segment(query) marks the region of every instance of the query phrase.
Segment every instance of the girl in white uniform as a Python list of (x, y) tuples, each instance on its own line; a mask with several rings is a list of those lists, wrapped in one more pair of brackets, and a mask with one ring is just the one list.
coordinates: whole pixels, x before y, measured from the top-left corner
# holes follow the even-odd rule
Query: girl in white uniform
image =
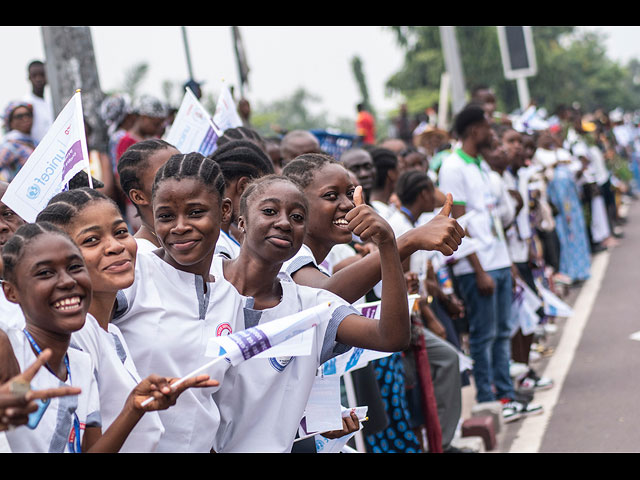
[(410, 335), (409, 315), (405, 282), (393, 234), (387, 224), (362, 201), (360, 186), (354, 203), (345, 217), (344, 230), (356, 232), (363, 240), (373, 239), (379, 246), (385, 283), (380, 321), (363, 317), (346, 301), (324, 290), (298, 285), (280, 271), (284, 262), (291, 258), (301, 246), (307, 229), (308, 214), (305, 196), (297, 185), (284, 176), (265, 176), (251, 184), (243, 194), (238, 225), (244, 232), (244, 241), (238, 258), (230, 261), (216, 258), (218, 281), (231, 283), (236, 296), (244, 300), (236, 312), (238, 329), (260, 324), (310, 308), (328, 300), (334, 302), (328, 322), (316, 330), (314, 349), (311, 355), (288, 358), (252, 359), (228, 370), (215, 397), (221, 412), (221, 422), (216, 445), (219, 452), (289, 452), (305, 409), (318, 367), (327, 360), (353, 346), (382, 351), (399, 351), (407, 347)]
[[(72, 386), (81, 388), (79, 396), (67, 396), (51, 399), (36, 424), (31, 427), (21, 427), (5, 433), (12, 452), (117, 452), (145, 412), (167, 407), (173, 403), (177, 394), (170, 389), (167, 379), (152, 375), (136, 386), (124, 400), (121, 412), (109, 428), (102, 433), (98, 387), (94, 373), (94, 364), (89, 354), (70, 347), (72, 333), (83, 327), (92, 297), (91, 280), (80, 250), (66, 234), (51, 224), (45, 222), (24, 225), (18, 229), (3, 250), (4, 273), (3, 290), (9, 300), (19, 304), (25, 316), (25, 329), (11, 329), (7, 332), (15, 358), (21, 370), (34, 363), (39, 353), (51, 350), (51, 355), (45, 369), (38, 371), (31, 381), (30, 387), (36, 390)], [(140, 403), (151, 395), (155, 399), (143, 408)]]
[[(152, 190), (154, 229), (161, 246), (158, 250), (137, 255), (135, 282), (123, 292), (126, 304), (114, 322), (122, 331), (139, 372), (143, 375), (152, 371), (163, 371), (181, 377), (209, 362), (205, 352), (209, 337), (226, 334), (233, 329), (234, 317), (230, 314), (238, 309), (231, 288), (220, 283), (210, 272), (214, 250), (223, 216), (229, 215), (230, 203), (223, 200), (224, 179), (216, 162), (199, 154), (174, 155), (158, 171)], [(218, 409), (211, 395), (216, 388), (188, 389), (179, 399), (175, 407), (160, 414), (165, 430), (158, 447), (158, 452), (211, 452), (219, 420)], [(223, 372), (223, 370), (209, 372), (212, 379), (220, 380)]]
[[(301, 248), (297, 255), (284, 264), (283, 270), (291, 275), (296, 283), (328, 290), (351, 302), (355, 302), (365, 295), (381, 280), (381, 251), (373, 252), (328, 276), (317, 268), (335, 245), (350, 242), (354, 233), (362, 238), (360, 232), (347, 228), (348, 223), (345, 219), (348, 211), (352, 208), (351, 198), (354, 187), (343, 166), (331, 157), (320, 154), (304, 154), (288, 163), (282, 173), (300, 185), (309, 199), (312, 213), (304, 243), (306, 248)], [(411, 230), (397, 238), (397, 251), (403, 261), (419, 250), (436, 250), (446, 255), (451, 255), (461, 243), (464, 231), (455, 219), (449, 217), (452, 201), (449, 195), (441, 212), (429, 222)], [(370, 214), (382, 218), (371, 209)]]
[(160, 139), (149, 139), (137, 143), (128, 148), (119, 159), (117, 167), (118, 177), (121, 189), (135, 208), (140, 219), (141, 225), (134, 235), (140, 251), (152, 251), (160, 247), (159, 243), (155, 234), (152, 208), (151, 203), (151, 188), (158, 169), (173, 155), (181, 153), (174, 146)]
[(235, 258), (239, 253), (242, 235), (237, 226), (240, 197), (249, 182), (254, 179), (274, 172), (273, 166), (270, 159), (262, 149), (253, 141), (245, 139), (239, 139), (226, 142), (218, 147), (209, 157), (218, 163), (225, 179), (225, 195), (231, 202), (232, 208), (230, 218), (221, 225), (221, 231), (216, 247), (215, 253), (224, 255), (228, 258)]
[[(48, 205), (37, 217), (37, 221), (47, 221), (56, 225), (65, 231), (80, 248), (91, 277), (93, 294), (86, 322), (83, 328), (72, 334), (72, 346), (90, 354), (96, 368), (103, 424), (106, 428), (115, 420), (127, 395), (141, 380), (120, 330), (111, 323), (117, 291), (130, 286), (134, 280), (137, 245), (133, 237), (129, 234), (126, 223), (119, 210), (113, 201), (98, 191), (90, 188), (81, 188), (58, 194), (51, 199)], [(157, 412), (150, 412), (144, 415), (130, 434), (120, 452), (154, 452), (164, 430)], [(215, 385), (212, 381), (202, 378), (198, 386), (203, 387)]]

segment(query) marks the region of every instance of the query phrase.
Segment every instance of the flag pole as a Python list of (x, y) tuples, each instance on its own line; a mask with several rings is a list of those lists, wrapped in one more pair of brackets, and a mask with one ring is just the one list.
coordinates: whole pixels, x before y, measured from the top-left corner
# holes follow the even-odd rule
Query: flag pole
[(81, 132), (81, 144), (83, 148), (83, 155), (86, 159), (87, 167), (87, 172), (89, 187), (93, 189), (93, 184), (91, 172), (91, 168), (87, 145), (86, 142), (86, 134), (84, 126), (84, 117), (82, 108), (81, 95), (81, 89), (76, 89), (75, 93), (78, 95), (78, 99), (76, 102), (76, 108), (77, 118), (81, 120), (80, 126)]

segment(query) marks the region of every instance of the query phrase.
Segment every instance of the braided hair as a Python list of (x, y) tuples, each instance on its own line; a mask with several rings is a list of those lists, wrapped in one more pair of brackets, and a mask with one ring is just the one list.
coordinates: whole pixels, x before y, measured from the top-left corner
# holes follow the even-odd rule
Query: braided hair
[(185, 154), (178, 154), (171, 156), (167, 162), (158, 170), (152, 188), (152, 200), (155, 196), (160, 184), (168, 180), (196, 179), (203, 183), (212, 193), (216, 193), (221, 201), (224, 196), (225, 188), (225, 180), (220, 167), (217, 162), (196, 152)]
[(266, 188), (275, 183), (281, 183), (281, 182), (290, 184), (297, 188), (302, 193), (303, 203), (308, 212), (308, 202), (302, 191), (302, 187), (290, 177), (284, 175), (270, 174), (257, 179), (248, 184), (240, 198), (240, 202), (239, 215), (243, 217), (246, 222), (246, 217), (248, 209), (248, 203), (254, 195), (265, 192)]
[(249, 140), (240, 139), (226, 142), (208, 157), (218, 163), (227, 184), (236, 179), (245, 176), (251, 179), (274, 173), (272, 162), (265, 152), (253, 142)]
[(325, 166), (331, 164), (342, 164), (329, 155), (320, 153), (307, 153), (296, 157), (285, 165), (282, 174), (297, 183), (303, 189), (307, 188), (313, 181), (316, 172)]
[(265, 141), (258, 132), (252, 129), (242, 126), (236, 127), (225, 130), (222, 136), (216, 142), (218, 149), (227, 143), (239, 140), (245, 140), (250, 141), (259, 147), (264, 151), (265, 149)]
[(71, 238), (62, 230), (58, 227), (51, 223), (42, 221), (44, 222), (27, 223), (18, 228), (11, 238), (7, 242), (4, 246), (2, 253), (3, 269), (3, 279), (12, 283), (16, 282), (15, 272), (22, 257), (25, 249), (31, 242), (42, 234), (51, 233), (59, 235), (69, 240), (71, 244), (75, 245)]
[(91, 203), (97, 201), (104, 201), (108, 202), (118, 209), (118, 207), (112, 199), (99, 191), (88, 187), (84, 187), (59, 193), (50, 199), (46, 207), (40, 212), (36, 218), (36, 222), (48, 222), (64, 229), (79, 213)]
[[(148, 139), (136, 143), (128, 148), (122, 155), (118, 162), (117, 169), (121, 188), (128, 198), (131, 200), (129, 193), (132, 189), (142, 190), (143, 186), (141, 182), (141, 174), (148, 166), (148, 160), (155, 152), (169, 148), (175, 148), (172, 144), (160, 139)], [(137, 209), (138, 205), (132, 202)]]
[(417, 170), (408, 170), (400, 175), (396, 184), (396, 193), (403, 206), (407, 206), (411, 205), (422, 191), (426, 189), (432, 191), (434, 186), (429, 176), (424, 172)]

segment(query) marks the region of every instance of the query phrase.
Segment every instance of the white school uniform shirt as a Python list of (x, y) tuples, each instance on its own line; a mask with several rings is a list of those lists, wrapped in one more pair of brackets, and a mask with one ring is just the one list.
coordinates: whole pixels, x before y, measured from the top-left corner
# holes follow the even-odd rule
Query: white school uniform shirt
[[(71, 378), (63, 382), (46, 368), (40, 368), (30, 383), (33, 390), (56, 388), (67, 385), (81, 388), (81, 393), (76, 395), (52, 398), (35, 430), (24, 426), (5, 432), (10, 449), (14, 453), (70, 453), (69, 446), (70, 437), (74, 435), (73, 420), (76, 413), (81, 426), (80, 445), (86, 427), (101, 427), (100, 407), (97, 381), (94, 374), (94, 366), (89, 354), (69, 347), (68, 354)], [(36, 356), (24, 332), (20, 329), (11, 328), (7, 333), (22, 372), (36, 360)]]
[(220, 233), (215, 249), (215, 255), (222, 255), (230, 259), (234, 259), (239, 255), (241, 246), (239, 242), (233, 238), (227, 233), (220, 229)]
[[(138, 253), (134, 284), (121, 292), (127, 306), (118, 306), (125, 311), (112, 321), (122, 332), (139, 373), (143, 378), (152, 373), (164, 376), (182, 378), (212, 360), (204, 355), (210, 337), (227, 334), (235, 329), (233, 312), (237, 311), (237, 299), (228, 283), (207, 282), (205, 291), (202, 277), (175, 269), (155, 254)], [(179, 397), (175, 405), (158, 413), (166, 430), (159, 443), (157, 452), (210, 452), (219, 422), (218, 409), (211, 395), (218, 387), (186, 389)], [(219, 380), (227, 364), (218, 364), (216, 369), (205, 372), (213, 379)]]
[[(499, 199), (492, 186), (489, 174), (491, 170), (484, 160), (473, 159), (459, 148), (444, 160), (439, 172), (439, 189), (445, 193), (451, 193), (455, 204), (464, 204), (467, 212), (475, 211), (479, 213), (468, 227), (470, 235), (478, 241), (480, 245), (476, 253), (484, 270), (488, 271), (510, 267), (511, 263), (498, 211)], [(467, 258), (462, 258), (452, 266), (454, 275), (459, 275), (475, 273)]]
[(10, 328), (23, 328), (25, 324), (23, 313), (19, 305), (11, 302), (5, 297), (4, 293), (0, 292), (0, 329), (7, 331)]
[(253, 358), (227, 370), (220, 389), (213, 395), (220, 409), (221, 421), (216, 441), (216, 451), (223, 453), (287, 453), (291, 451), (319, 366), (327, 360), (348, 350), (350, 347), (336, 342), (337, 328), (346, 316), (360, 313), (346, 301), (327, 291), (296, 284), (288, 275), (279, 274), (283, 295), (280, 303), (273, 308), (262, 310), (253, 310), (253, 298), (243, 296), (225, 280), (222, 271), (222, 257), (215, 257), (216, 278), (230, 286), (234, 296), (242, 301), (236, 303), (236, 329), (248, 328), (293, 314), (328, 301), (334, 302), (327, 321), (316, 327), (312, 355), (281, 358)]
[[(83, 328), (73, 333), (70, 346), (85, 352), (91, 356), (95, 367), (99, 390), (103, 431), (109, 427), (120, 413), (128, 396), (141, 380), (122, 334), (114, 324), (108, 324), (108, 331), (104, 330), (93, 316), (88, 314)], [(158, 412), (154, 411), (145, 413), (132, 430), (120, 450), (121, 453), (149, 453), (155, 451), (161, 436), (164, 431)]]
[(146, 239), (142, 238), (136, 238), (134, 237), (137, 244), (137, 251), (138, 253), (145, 252), (153, 252), (153, 251), (158, 249), (160, 247), (158, 247), (150, 241)]

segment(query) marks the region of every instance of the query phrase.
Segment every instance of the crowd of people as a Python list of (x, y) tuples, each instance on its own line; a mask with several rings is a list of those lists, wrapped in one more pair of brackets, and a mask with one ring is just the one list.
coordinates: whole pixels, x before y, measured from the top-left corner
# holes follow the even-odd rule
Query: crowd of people
[[(266, 139), (246, 125), (224, 131), (211, 155), (180, 151), (162, 139), (170, 118), (168, 106), (148, 95), (131, 102), (125, 95), (107, 96), (100, 111), (109, 133), (109, 146), (91, 165), (94, 189), (80, 181), (52, 198), (35, 222), (27, 223), (0, 201), (0, 245), (3, 294), (0, 298), (0, 433), (12, 452), (316, 452), (328, 441), (350, 440), (340, 451), (353, 451), (354, 444), (371, 453), (456, 452), (462, 417), (462, 388), (475, 388), (475, 402), (498, 404), (505, 422), (542, 412), (534, 394), (555, 384), (535, 370), (536, 357), (552, 353), (544, 341), (554, 330), (554, 316), (544, 307), (543, 290), (561, 298), (566, 290), (589, 279), (591, 256), (614, 246), (622, 235), (621, 201), (634, 196), (640, 173), (637, 167), (638, 129), (623, 112), (583, 112), (575, 107), (559, 108), (553, 116), (534, 106), (516, 115), (499, 114), (492, 90), (477, 87), (448, 130), (439, 129), (434, 108), (411, 126), (405, 110), (392, 135), (382, 137), (361, 103), (358, 108), (359, 137), (340, 154), (328, 155), (315, 133), (299, 129)], [(237, 366), (221, 364), (202, 374), (184, 377), (205, 364), (208, 340), (297, 313), (325, 302), (332, 306), (316, 328), (311, 355), (252, 359)], [(324, 365), (353, 348), (387, 353), (342, 377), (337, 402), (342, 410), (342, 428), (303, 436), (305, 418)], [(9, 104), (4, 115), (6, 134), (0, 148), (0, 193), (4, 192), (40, 139), (41, 105), (27, 98)], [(28, 65), (34, 96), (41, 100), (46, 79), (41, 61)], [(379, 317), (370, 319), (356, 307), (379, 302)], [(534, 312), (525, 312), (522, 299), (527, 292), (540, 300)], [(356, 406), (367, 406), (366, 420), (355, 415)]]

